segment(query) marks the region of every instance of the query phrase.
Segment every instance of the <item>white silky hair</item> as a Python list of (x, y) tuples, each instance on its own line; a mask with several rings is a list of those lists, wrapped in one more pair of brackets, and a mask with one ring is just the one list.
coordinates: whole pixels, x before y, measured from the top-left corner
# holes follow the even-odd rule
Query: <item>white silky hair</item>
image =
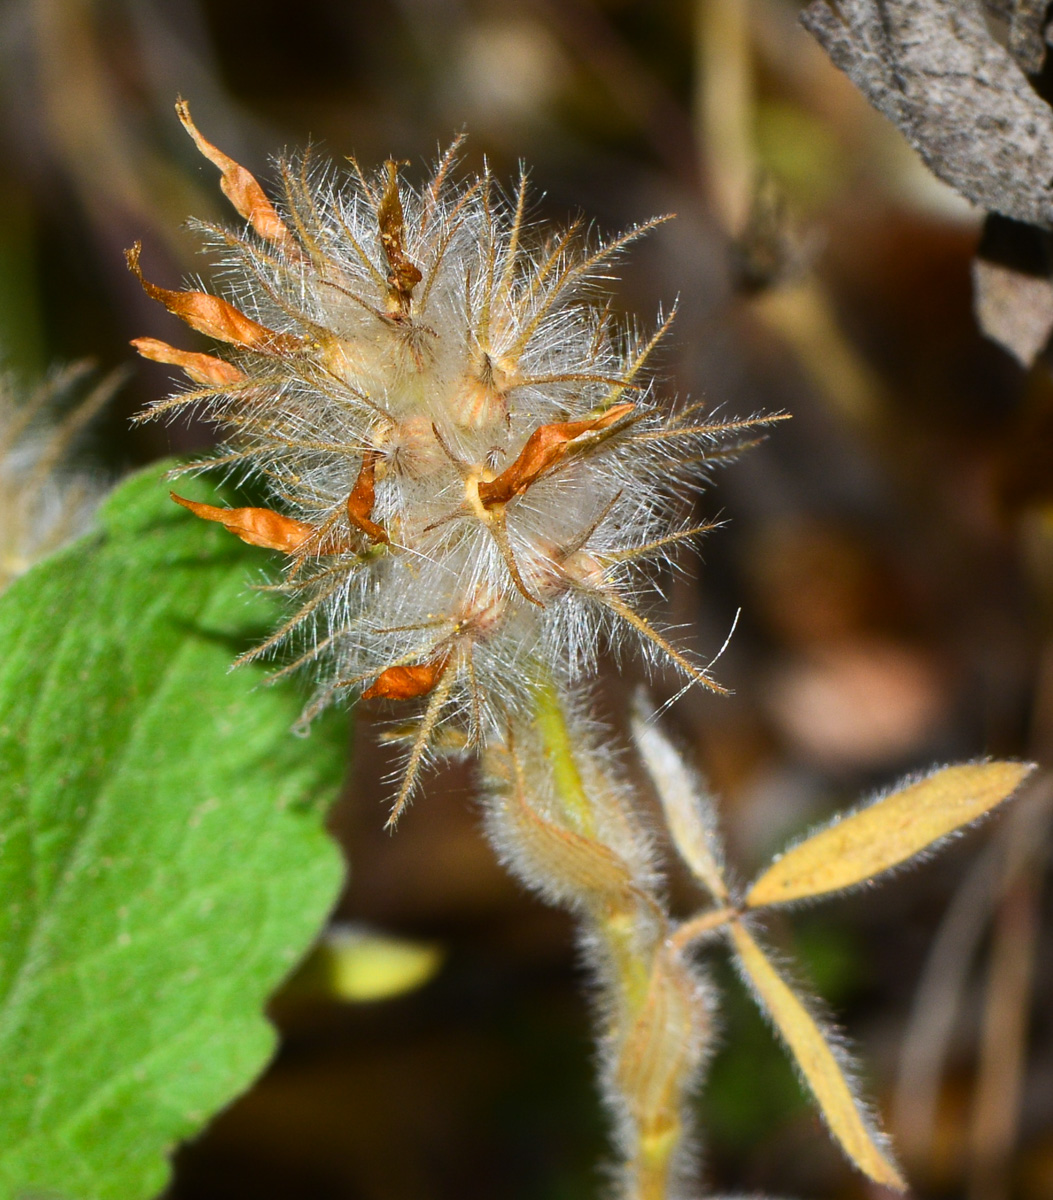
[[(235, 346), (226, 355), (245, 376), (237, 386), (193, 390), (154, 406), (159, 413), (195, 404), (232, 435), (216, 456), (190, 469), (221, 465), (235, 480), (262, 483), (276, 511), (318, 529), (347, 531), (347, 544), (337, 553), (296, 557), (283, 584), (295, 605), (289, 623), (258, 652), (292, 651), (294, 664), (312, 672), (316, 689), (304, 723), (337, 696), (360, 693), (390, 669), (432, 663), (444, 678), (440, 697), (414, 696), (434, 728), (453, 720), (478, 747), (527, 709), (541, 679), (569, 687), (593, 672), (604, 646), (635, 642), (652, 662), (671, 661), (691, 680), (713, 687), (704, 667), (673, 647), (667, 636), (640, 613), (656, 569), (672, 560), (709, 457), (759, 418), (730, 423), (703, 419), (695, 405), (675, 411), (657, 399), (649, 358), (672, 318), (659, 316), (658, 333), (644, 338), (635, 323), (618, 326), (602, 304), (617, 255), (656, 221), (592, 246), (577, 224), (546, 237), (525, 221), (525, 179), (512, 197), (501, 192), (487, 173), (471, 182), (450, 183), (451, 153), (419, 192), (398, 183), (392, 164), (373, 179), (300, 160), (279, 164), (286, 193), (279, 212), (291, 236), (286, 244), (201, 224), (218, 255), (221, 293), (243, 313), (276, 333), (300, 339), (302, 352), (266, 354)], [(473, 486), (499, 477), (550, 436), (570, 444), (501, 503), (485, 509), (471, 499)], [(368, 455), (377, 463), (370, 519), (386, 531), (386, 543), (369, 545), (349, 523), (346, 505)], [(421, 280), (397, 293), (397, 268), (409, 261)], [(392, 224), (401, 243), (392, 258)]]
[(87, 531), (93, 515), (111, 483), (99, 468), (90, 468), (72, 459), (71, 453), (83, 433), (119, 387), (125, 373), (119, 371), (101, 379), (93, 379), (90, 364), (80, 363), (52, 372), (28, 395), (12, 376), (0, 374), (0, 542), (0, 591), (42, 557)]

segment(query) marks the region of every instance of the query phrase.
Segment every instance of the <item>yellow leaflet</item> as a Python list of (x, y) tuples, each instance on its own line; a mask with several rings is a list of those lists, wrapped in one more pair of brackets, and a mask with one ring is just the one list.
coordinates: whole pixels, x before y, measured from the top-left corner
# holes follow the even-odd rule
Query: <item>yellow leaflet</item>
[(951, 766), (896, 791), (833, 824), (784, 853), (755, 882), (746, 896), (747, 907), (759, 907), (822, 894), (857, 884), (909, 859), (942, 837), (980, 817), (1009, 797), (1034, 767), (1030, 764), (999, 761)]
[(726, 902), (728, 893), (720, 865), (722, 856), (712, 810), (712, 802), (705, 793), (704, 787), (680, 756), (674, 746), (649, 720), (646, 711), (638, 711), (632, 721), (632, 731), (638, 749), (658, 794), (670, 834), (679, 853), (696, 877), (717, 901)]
[(906, 1184), (896, 1167), (878, 1146), (858, 1107), (850, 1086), (823, 1034), (799, 998), (780, 976), (749, 932), (736, 920), (729, 927), (732, 943), (759, 999), (791, 1051), (821, 1110), (832, 1134), (857, 1167), (876, 1182), (900, 1191), (906, 1191)]

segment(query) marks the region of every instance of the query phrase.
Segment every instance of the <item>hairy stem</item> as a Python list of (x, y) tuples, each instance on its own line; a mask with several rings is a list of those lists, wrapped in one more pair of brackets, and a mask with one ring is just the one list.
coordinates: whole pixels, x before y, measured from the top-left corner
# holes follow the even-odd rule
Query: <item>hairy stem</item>
[(686, 1099), (700, 1072), (710, 1038), (710, 1012), (705, 984), (672, 937), (673, 925), (658, 890), (650, 845), (636, 815), (631, 793), (611, 768), (608, 730), (598, 735), (553, 685), (540, 686), (532, 719), (511, 724), (505, 742), (488, 755), (489, 790), (488, 831), (504, 862), (525, 884), (579, 916), (581, 941), (596, 979), (602, 1089), (614, 1122), (622, 1200), (665, 1200), (679, 1192), (691, 1165), (690, 1131), (686, 1120)]

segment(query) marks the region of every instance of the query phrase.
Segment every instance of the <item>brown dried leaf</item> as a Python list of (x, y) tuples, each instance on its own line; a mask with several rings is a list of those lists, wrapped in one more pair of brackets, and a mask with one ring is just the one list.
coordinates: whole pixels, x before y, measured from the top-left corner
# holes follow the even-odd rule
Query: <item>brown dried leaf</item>
[(202, 353), (181, 350), (157, 339), (146, 337), (131, 339), (131, 344), (143, 358), (180, 367), (190, 379), (202, 385), (222, 388), (237, 385), (247, 378), (239, 368), (214, 356)]
[(388, 177), (383, 195), (377, 209), (377, 216), (382, 245), (390, 268), (388, 280), (391, 291), (390, 298), (394, 311), (403, 316), (409, 313), (413, 289), (423, 278), (421, 271), (406, 255), (404, 247), (404, 217), (398, 186), (398, 164), (393, 160), (388, 160), (385, 165)]
[(178, 117), (194, 141), (199, 151), (222, 172), (221, 188), (238, 213), (250, 223), (259, 236), (286, 249), (297, 250), (295, 241), (254, 176), (202, 136), (191, 118), (188, 104), (180, 98), (175, 105)]
[[(979, 3), (956, 0), (838, 0), (813, 0), (801, 13), (802, 24), (816, 37), (836, 66), (846, 73), (867, 99), (902, 131), (933, 173), (973, 203), (1023, 222), (1053, 229), (1053, 111), (1034, 89), (1012, 55), (991, 36)], [(1025, 38), (1026, 19), (1018, 30)]]
[(1049, 342), (1053, 327), (1053, 235), (1048, 231), (992, 213), (986, 219), (980, 244), (972, 265), (975, 316), (984, 334), (1004, 347), (1025, 367), (1030, 367)]
[(264, 508), (225, 508), (192, 501), (170, 492), (172, 500), (191, 511), (194, 515), (204, 520), (220, 523), (229, 531), (250, 544), (291, 554), (298, 550), (317, 533), (312, 526)]
[(145, 292), (194, 329), (218, 340), (268, 354), (291, 354), (300, 349), (302, 344), (299, 338), (289, 334), (275, 332), (246, 316), (221, 298), (197, 291), (174, 291), (154, 285), (144, 278), (140, 266), (141, 243), (136, 242), (125, 254), (129, 268), (136, 276)]
[(575, 440), (589, 433), (594, 433), (612, 426), (630, 413), (636, 407), (632, 402), (627, 402), (613, 406), (599, 417), (542, 425), (531, 434), (515, 461), (494, 480), (480, 483), (478, 488), (480, 501), (486, 508), (506, 503), (529, 488), (538, 478), (556, 465), (573, 447)]
[(802, 1001), (783, 979), (752, 936), (740, 922), (734, 921), (729, 924), (729, 933), (738, 961), (760, 1004), (784, 1040), (811, 1090), (832, 1134), (855, 1165), (877, 1183), (904, 1192), (907, 1186), (895, 1165), (879, 1143), (880, 1137), (872, 1129), (830, 1044)]
[(1008, 49), (1024, 72), (1033, 76), (1041, 73), (1046, 55), (1045, 28), (1049, 0), (984, 0), (984, 5), (991, 14), (1009, 22)]
[(375, 498), (375, 475), (376, 465), (380, 456), (377, 450), (367, 450), (364, 454), (359, 474), (347, 501), (347, 511), (350, 522), (368, 537), (373, 544), (388, 543), (389, 537), (385, 530), (371, 519)]
[(746, 896), (747, 907), (765, 906), (824, 894), (858, 884), (913, 857), (953, 831), (967, 825), (1009, 798), (1033, 769), (1031, 764), (996, 761), (949, 766), (880, 798), (864, 808), (838, 820), (785, 852), (755, 882)]
[(444, 655), (432, 662), (390, 667), (383, 671), (372, 685), (361, 694), (363, 699), (375, 699), (404, 700), (418, 698), (431, 692), (440, 680), (448, 663), (448, 655)]

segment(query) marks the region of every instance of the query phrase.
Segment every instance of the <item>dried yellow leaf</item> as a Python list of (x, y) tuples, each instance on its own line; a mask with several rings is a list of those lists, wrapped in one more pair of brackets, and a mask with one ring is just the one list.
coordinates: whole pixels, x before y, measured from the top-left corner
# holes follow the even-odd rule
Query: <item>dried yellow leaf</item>
[(341, 1000), (360, 1003), (386, 999), (413, 991), (433, 979), (442, 964), (443, 951), (434, 944), (409, 940), (354, 926), (338, 926), (326, 932), (307, 967), (317, 980), (319, 991)]
[(728, 890), (723, 876), (722, 853), (713, 802), (703, 783), (682, 758), (673, 744), (656, 726), (646, 705), (639, 701), (631, 723), (634, 741), (658, 795), (669, 832), (679, 854), (698, 880), (718, 902), (728, 900)]
[(730, 937), (738, 958), (759, 1002), (784, 1040), (811, 1090), (832, 1134), (855, 1165), (877, 1183), (904, 1192), (907, 1186), (896, 1166), (879, 1144), (881, 1135), (873, 1131), (831, 1046), (801, 1000), (782, 978), (752, 936), (740, 922), (734, 921), (729, 924)]
[(784, 853), (754, 882), (746, 897), (746, 906), (755, 908), (833, 892), (857, 884), (904, 862), (957, 829), (977, 819), (1011, 796), (1034, 765), (1002, 761), (949, 766), (895, 791), (824, 828)]

